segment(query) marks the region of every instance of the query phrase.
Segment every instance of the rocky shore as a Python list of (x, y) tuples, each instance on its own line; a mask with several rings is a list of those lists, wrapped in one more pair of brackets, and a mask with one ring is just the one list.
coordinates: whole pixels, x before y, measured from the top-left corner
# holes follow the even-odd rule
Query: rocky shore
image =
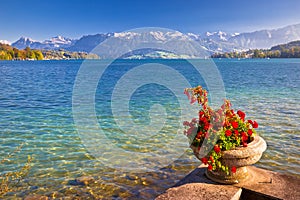
[(244, 200), (248, 199), (263, 200), (276, 200), (281, 199), (292, 200), (296, 200), (300, 199), (300, 193), (299, 189), (300, 183), (300, 179), (298, 178), (267, 170), (251, 166), (248, 169), (251, 176), (246, 181), (236, 184), (230, 185), (218, 184), (208, 179), (205, 175), (206, 166), (201, 165), (176, 184), (174, 187), (170, 188), (162, 194), (157, 197), (156, 200), (167, 200), (174, 199), (178, 200), (197, 199), (208, 200), (212, 199), (233, 200)]

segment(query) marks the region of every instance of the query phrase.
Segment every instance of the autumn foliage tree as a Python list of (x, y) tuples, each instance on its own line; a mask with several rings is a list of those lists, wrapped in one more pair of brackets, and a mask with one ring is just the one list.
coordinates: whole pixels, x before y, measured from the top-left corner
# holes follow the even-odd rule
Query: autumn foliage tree
[(12, 59), (21, 60), (31, 59), (36, 60), (42, 60), (45, 58), (40, 50), (33, 50), (28, 47), (27, 46), (24, 50), (20, 50), (11, 46), (7, 44), (1, 44), (0, 42), (0, 60), (14, 60)]

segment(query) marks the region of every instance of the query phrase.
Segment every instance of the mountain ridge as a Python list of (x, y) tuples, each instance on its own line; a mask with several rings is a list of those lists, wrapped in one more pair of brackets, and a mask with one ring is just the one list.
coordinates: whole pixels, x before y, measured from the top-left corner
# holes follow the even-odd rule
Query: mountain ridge
[(212, 55), (211, 54), (211, 58), (262, 58), (300, 58), (300, 40), (296, 40), (298, 41), (294, 41), (287, 43), (274, 46), (268, 49), (251, 49), (247, 51), (239, 52), (234, 52), (216, 53)]
[(42, 41), (38, 41), (31, 38), (22, 36), (20, 39), (10, 44), (12, 46), (19, 49), (23, 49), (27, 47), (29, 47), (33, 49), (48, 49), (50, 50), (62, 48), (66, 48), (74, 44), (77, 40), (78, 39), (71, 39), (61, 36), (56, 36), (46, 40)]
[[(207, 50), (210, 54), (227, 52), (232, 51), (243, 51), (251, 49), (266, 49), (276, 45), (286, 43), (297, 40), (300, 40), (300, 22), (299, 24), (289, 25), (284, 27), (273, 29), (265, 29), (251, 32), (237, 33), (228, 33), (221, 31), (207, 32), (203, 34), (189, 33), (182, 33), (178, 31), (169, 31), (165, 32), (157, 31), (146, 31), (142, 34), (138, 32), (133, 31), (109, 33), (100, 33), (92, 35), (85, 35), (78, 39), (71, 39), (61, 36), (57, 36), (41, 42), (28, 38), (22, 37), (11, 45), (16, 48), (23, 49), (27, 46), (33, 49), (46, 49), (50, 50), (65, 49), (69, 51), (89, 52), (99, 45), (102, 42), (109, 39), (116, 45), (124, 51), (130, 51), (130, 48), (125, 46), (133, 47), (133, 43), (137, 46), (144, 43), (155, 43), (159, 44), (166, 43), (170, 49), (180, 49), (187, 48), (184, 53), (191, 57), (199, 56), (195, 49), (199, 49), (200, 47)], [(113, 50), (106, 48), (106, 52), (100, 51), (98, 55), (101, 57), (113, 57)], [(105, 55), (101, 55), (100, 53), (104, 53)]]

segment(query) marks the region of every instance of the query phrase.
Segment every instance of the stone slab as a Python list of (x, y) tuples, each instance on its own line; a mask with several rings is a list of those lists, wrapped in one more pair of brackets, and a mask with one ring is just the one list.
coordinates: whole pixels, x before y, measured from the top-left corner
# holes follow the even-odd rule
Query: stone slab
[(300, 179), (292, 176), (286, 175), (280, 173), (267, 170), (251, 166), (248, 168), (250, 176), (249, 180), (243, 183), (235, 184), (234, 186), (247, 189), (248, 190), (263, 194), (280, 199), (293, 200), (300, 200)]
[(156, 200), (189, 200), (198, 199), (205, 200), (220, 199), (221, 196), (223, 200), (239, 200), (240, 194), (241, 196), (242, 189), (238, 188), (239, 187), (220, 185), (216, 185), (204, 183), (191, 183), (189, 184), (185, 184), (181, 186), (168, 189), (165, 193), (157, 197)]
[(298, 178), (263, 169), (252, 166), (248, 167), (250, 177), (244, 182), (232, 185), (225, 185), (216, 183), (210, 180), (205, 176), (206, 166), (201, 165), (196, 169), (194, 170), (183, 179), (180, 181), (173, 187), (169, 189), (163, 194), (157, 197), (158, 200), (177, 199), (195, 199), (195, 198), (204, 200), (209, 199), (254, 199), (265, 199), (269, 200), (274, 199), (300, 200), (300, 179)]

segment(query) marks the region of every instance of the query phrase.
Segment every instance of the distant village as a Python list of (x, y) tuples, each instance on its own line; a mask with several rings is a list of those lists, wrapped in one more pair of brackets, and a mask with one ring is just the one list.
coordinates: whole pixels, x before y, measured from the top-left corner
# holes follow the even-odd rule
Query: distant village
[(42, 50), (32, 49), (28, 47), (24, 49), (20, 50), (7, 44), (1, 44), (0, 42), (0, 60), (58, 60), (79, 59), (99, 59), (99, 56), (95, 54), (91, 54), (84, 52), (73, 52), (67, 51), (63, 49), (55, 50)]
[(300, 41), (294, 41), (289, 43), (275, 46), (271, 48), (266, 50), (262, 49), (257, 49), (245, 51), (220, 53), (216, 53), (211, 56), (211, 58), (300, 58)]

